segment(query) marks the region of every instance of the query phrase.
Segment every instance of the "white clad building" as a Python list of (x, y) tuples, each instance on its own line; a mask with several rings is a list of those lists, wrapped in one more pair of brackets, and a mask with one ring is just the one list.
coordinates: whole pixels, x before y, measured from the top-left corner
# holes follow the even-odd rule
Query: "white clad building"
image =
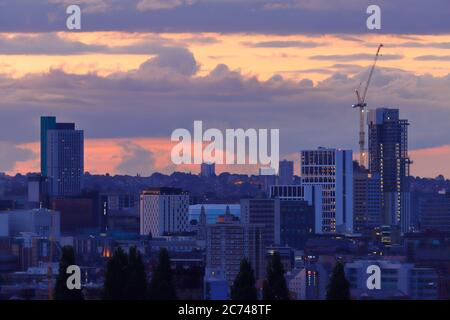
[(320, 224), (321, 233), (353, 233), (353, 168), (352, 151), (319, 147), (317, 150), (307, 150), (301, 152), (301, 177), (303, 186), (312, 185), (322, 186), (322, 219), (315, 222)]
[(189, 199), (189, 195), (188, 193), (176, 188), (149, 188), (143, 191), (140, 196), (140, 235), (146, 235), (159, 236), (187, 231), (188, 227)]

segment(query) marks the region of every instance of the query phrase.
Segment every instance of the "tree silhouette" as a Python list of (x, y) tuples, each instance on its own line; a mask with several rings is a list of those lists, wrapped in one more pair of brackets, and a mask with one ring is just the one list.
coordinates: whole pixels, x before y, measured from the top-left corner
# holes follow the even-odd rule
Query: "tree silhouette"
[(339, 260), (333, 269), (327, 288), (326, 300), (351, 300), (350, 289), (350, 284), (345, 276), (344, 266)]
[(255, 281), (254, 272), (252, 268), (250, 263), (247, 258), (243, 258), (240, 264), (240, 270), (234, 281), (233, 285), (231, 289), (231, 300), (257, 300), (257, 291), (255, 285)]
[(103, 299), (108, 300), (121, 300), (125, 299), (124, 288), (126, 287), (127, 279), (127, 274), (128, 258), (126, 253), (119, 247), (115, 251), (112, 257), (108, 260), (103, 290)]
[(126, 269), (127, 279), (126, 284), (124, 289), (124, 293), (125, 299), (132, 300), (142, 300), (146, 299), (147, 289), (147, 278), (144, 265), (142, 259), (140, 252), (134, 246), (130, 248), (128, 258), (128, 264)]
[(155, 300), (176, 300), (176, 292), (175, 287), (173, 283), (171, 270), (170, 265), (170, 259), (167, 249), (161, 248), (159, 254), (159, 259), (158, 264), (153, 273), (152, 278), (150, 283), (148, 295), (150, 299)]
[(271, 257), (268, 262), (267, 271), (267, 278), (263, 284), (263, 300), (289, 300), (289, 292), (284, 275), (284, 270), (279, 253), (275, 252)]
[(83, 295), (81, 289), (69, 289), (67, 286), (67, 280), (70, 275), (66, 273), (67, 269), (70, 265), (76, 265), (75, 260), (75, 254), (72, 246), (65, 246), (62, 248), (61, 255), (59, 265), (59, 272), (58, 276), (56, 280), (54, 291), (54, 300), (83, 300)]

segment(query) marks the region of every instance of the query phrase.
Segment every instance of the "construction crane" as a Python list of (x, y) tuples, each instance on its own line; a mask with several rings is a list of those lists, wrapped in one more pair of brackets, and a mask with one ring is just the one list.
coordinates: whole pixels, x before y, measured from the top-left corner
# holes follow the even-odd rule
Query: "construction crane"
[(361, 166), (366, 166), (366, 160), (365, 137), (365, 115), (367, 103), (366, 102), (366, 98), (368, 90), (378, 58), (380, 55), (380, 51), (384, 44), (379, 44), (374, 60), (373, 64), (370, 70), (368, 78), (365, 85), (363, 93), (361, 95), (359, 90), (361, 85), (355, 91), (357, 98), (357, 103), (353, 105), (353, 108), (359, 108), (360, 118), (359, 145), (360, 149), (359, 161)]

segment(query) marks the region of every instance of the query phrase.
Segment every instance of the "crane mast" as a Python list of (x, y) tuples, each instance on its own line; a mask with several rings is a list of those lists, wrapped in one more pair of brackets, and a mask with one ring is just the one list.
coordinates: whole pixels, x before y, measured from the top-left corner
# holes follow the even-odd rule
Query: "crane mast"
[(366, 102), (366, 98), (367, 94), (373, 74), (376, 64), (380, 55), (380, 51), (384, 44), (379, 44), (374, 60), (370, 70), (368, 78), (365, 84), (364, 90), (362, 96), (359, 91), (359, 88), (355, 90), (356, 95), (357, 99), (357, 103), (352, 108), (359, 108), (360, 120), (359, 143), (359, 161), (361, 166), (366, 166), (366, 149), (365, 136), (366, 138), (365, 129), (365, 115), (367, 103)]

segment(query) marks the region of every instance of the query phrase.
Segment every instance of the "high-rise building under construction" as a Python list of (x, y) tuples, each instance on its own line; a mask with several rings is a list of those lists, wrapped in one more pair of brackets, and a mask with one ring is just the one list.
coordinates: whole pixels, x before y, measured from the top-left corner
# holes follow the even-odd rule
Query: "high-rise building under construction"
[(384, 218), (383, 224), (394, 225), (400, 225), (402, 232), (409, 232), (411, 227), (410, 210), (410, 185), (409, 176), (410, 160), (408, 154), (408, 120), (400, 119), (398, 109), (379, 108), (374, 110), (370, 110), (367, 121), (368, 123), (369, 169), (370, 173), (379, 173), (381, 181), (382, 203)]

